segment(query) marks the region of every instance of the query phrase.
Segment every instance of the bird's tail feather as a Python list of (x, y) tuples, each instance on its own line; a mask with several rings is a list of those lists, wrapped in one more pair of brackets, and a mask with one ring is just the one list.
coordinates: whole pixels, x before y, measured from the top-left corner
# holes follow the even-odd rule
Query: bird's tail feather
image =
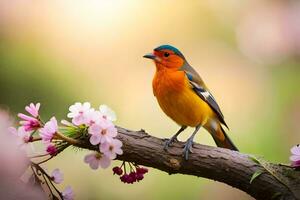
[(218, 131), (213, 134), (211, 134), (217, 146), (220, 147), (230, 149), (236, 151), (240, 151), (237, 148), (228, 136), (225, 131), (220, 124)]

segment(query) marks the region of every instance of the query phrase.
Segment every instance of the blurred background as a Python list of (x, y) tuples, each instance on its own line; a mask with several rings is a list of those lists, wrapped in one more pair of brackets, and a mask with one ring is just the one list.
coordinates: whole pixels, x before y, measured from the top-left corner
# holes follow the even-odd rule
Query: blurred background
[[(189, 62), (200, 74), (212, 91), (220, 106), (230, 128), (229, 135), (242, 152), (260, 155), (273, 162), (288, 163), (289, 149), (300, 141), (300, 2), (288, 0), (229, 0), (225, 1), (213, 0), (184, 1), (96, 0), (56, 0), (46, 1), (2, 0), (0, 4), (0, 101), (1, 107), (15, 114), (22, 111), (29, 102), (42, 102), (41, 112), (45, 120), (54, 115), (61, 119), (65, 119), (69, 106), (77, 101), (90, 101), (96, 109), (100, 104), (107, 104), (116, 111), (118, 118), (117, 124), (126, 128), (136, 130), (141, 128), (158, 137), (170, 137), (179, 127), (164, 115), (153, 96), (151, 83), (155, 70), (154, 63), (141, 57), (160, 44), (172, 44), (181, 50)], [(58, 166), (64, 171), (65, 180), (61, 188), (71, 184), (76, 194), (76, 199), (131, 199), (142, 198), (146, 200), (159, 199), (223, 199), (252, 199), (248, 195), (224, 184), (196, 177), (180, 175), (171, 175), (152, 168), (141, 183), (130, 185), (125, 185), (112, 175), (111, 169), (92, 171), (82, 160), (87, 151), (76, 151), (69, 149), (46, 165), (50, 171)], [(197, 136), (196, 141), (204, 144), (215, 145), (212, 139), (206, 131), (202, 130)], [(184, 140), (188, 137), (192, 129), (188, 129), (179, 139)]]

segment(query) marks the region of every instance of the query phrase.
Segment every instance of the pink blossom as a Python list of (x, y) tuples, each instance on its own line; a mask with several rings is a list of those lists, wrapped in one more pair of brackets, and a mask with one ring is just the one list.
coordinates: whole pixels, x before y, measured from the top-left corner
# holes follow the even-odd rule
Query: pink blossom
[(116, 116), (115, 112), (106, 105), (100, 105), (99, 109), (102, 116), (102, 117), (111, 121), (115, 121), (116, 120)]
[(290, 150), (292, 154), (290, 157), (290, 159), (292, 162), (292, 166), (295, 167), (300, 167), (300, 146), (299, 144), (291, 148), (291, 150)]
[(13, 118), (11, 117), (9, 112), (5, 110), (2, 110), (0, 107), (0, 133), (6, 133), (8, 128), (12, 126), (13, 124)]
[[(35, 119), (30, 117), (32, 119), (20, 121), (20, 124), (24, 127), (25, 131), (31, 131), (36, 130), (41, 127), (41, 125), (39, 121), (40, 120)], [(24, 116), (22, 116), (23, 114), (22, 115), (21, 113), (17, 115), (21, 118)], [(28, 117), (30, 116), (26, 116)]]
[(25, 109), (31, 116), (26, 115), (22, 113), (19, 113), (18, 116), (19, 118), (24, 119), (19, 123), (24, 127), (26, 131), (30, 131), (35, 130), (41, 127), (40, 121), (37, 119), (39, 115), (40, 102), (39, 104), (38, 102), (35, 106), (32, 102), (30, 105), (25, 107)]
[(89, 154), (87, 154), (84, 158), (84, 162), (88, 164), (89, 164), (90, 168), (95, 170), (99, 168), (100, 165), (102, 169), (103, 168), (106, 168), (110, 166), (111, 160), (106, 156), (105, 155), (98, 152), (93, 152)]
[(11, 127), (9, 128), (9, 132), (10, 132), (16, 136), (18, 138), (17, 145), (23, 146), (25, 144), (29, 143), (31, 139), (31, 135), (30, 132), (25, 131), (24, 126), (23, 128), (22, 126), (17, 129), (13, 127)]
[(40, 135), (43, 141), (46, 142), (50, 142), (52, 139), (54, 135), (58, 130), (58, 126), (57, 121), (55, 117), (52, 117), (44, 126), (44, 127), (40, 129)]
[(62, 193), (63, 199), (64, 200), (73, 200), (74, 198), (74, 193), (73, 189), (69, 186), (68, 185)]
[(111, 159), (115, 159), (118, 153), (118, 155), (119, 155), (123, 154), (123, 152), (121, 148), (122, 146), (122, 142), (120, 140), (116, 139), (112, 139), (110, 142), (106, 142), (100, 145), (100, 152), (101, 152), (105, 155)]
[(30, 103), (30, 105), (25, 107), (25, 110), (29, 113), (34, 117), (36, 118), (40, 115), (39, 114), (40, 103), (37, 103), (35, 106), (33, 103)]
[(59, 184), (63, 182), (63, 173), (58, 169), (54, 169), (51, 175), (52, 179), (54, 183)]
[(117, 135), (117, 130), (114, 126), (113, 123), (105, 119), (102, 119), (100, 122), (89, 127), (88, 132), (90, 135), (91, 133), (90, 142), (91, 144), (96, 145), (100, 143), (109, 142), (114, 137)]
[(70, 118), (72, 118), (72, 123), (78, 126), (78, 125), (85, 124), (87, 119), (85, 118), (87, 117), (86, 114), (90, 111), (91, 107), (90, 103), (86, 102), (82, 104), (78, 102), (71, 106), (70, 105), (69, 111), (71, 112), (66, 115)]
[[(45, 193), (40, 188), (35, 186), (37, 185), (25, 183), (26, 179), (28, 181), (31, 174), (25, 173), (25, 172), (30, 164), (30, 161), (26, 153), (25, 149), (21, 148), (21, 150), (17, 144), (18, 140), (18, 131), (14, 128), (2, 127), (7, 129), (0, 130), (0, 161), (1, 165), (0, 169), (1, 179), (1, 192), (0, 199), (7, 200), (22, 200), (37, 200), (46, 199)], [(21, 126), (22, 132), (26, 135), (31, 134), (27, 132)], [(30, 143), (26, 144), (22, 143), (25, 144), (21, 147), (26, 147), (30, 148)], [(5, 119), (0, 117), (0, 125), (2, 119)], [(2, 114), (0, 108), (0, 114)]]
[(101, 113), (98, 111), (93, 110), (95, 109), (90, 109), (86, 114), (86, 125), (90, 126), (97, 123), (100, 123), (100, 121), (102, 117)]

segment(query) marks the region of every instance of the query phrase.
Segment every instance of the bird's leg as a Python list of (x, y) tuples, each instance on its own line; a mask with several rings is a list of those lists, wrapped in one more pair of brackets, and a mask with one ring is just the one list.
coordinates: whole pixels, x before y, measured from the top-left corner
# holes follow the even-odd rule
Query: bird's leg
[(176, 140), (177, 140), (177, 136), (183, 131), (187, 128), (187, 126), (183, 126), (175, 133), (177, 134), (175, 134), (167, 141), (166, 142), (164, 146), (164, 150), (168, 150), (167, 149), (171, 144), (172, 143)]
[(201, 126), (199, 125), (197, 126), (196, 127), (193, 133), (186, 142), (183, 150), (183, 158), (184, 156), (185, 160), (188, 160), (188, 158), (190, 151), (192, 154), (192, 149), (193, 141), (194, 137), (200, 128)]

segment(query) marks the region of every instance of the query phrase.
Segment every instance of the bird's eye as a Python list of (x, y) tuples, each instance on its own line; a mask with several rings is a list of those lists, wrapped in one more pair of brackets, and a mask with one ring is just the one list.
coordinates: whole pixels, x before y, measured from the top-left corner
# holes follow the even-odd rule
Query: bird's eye
[(168, 57), (170, 54), (167, 52), (165, 52), (164, 55), (164, 57)]

